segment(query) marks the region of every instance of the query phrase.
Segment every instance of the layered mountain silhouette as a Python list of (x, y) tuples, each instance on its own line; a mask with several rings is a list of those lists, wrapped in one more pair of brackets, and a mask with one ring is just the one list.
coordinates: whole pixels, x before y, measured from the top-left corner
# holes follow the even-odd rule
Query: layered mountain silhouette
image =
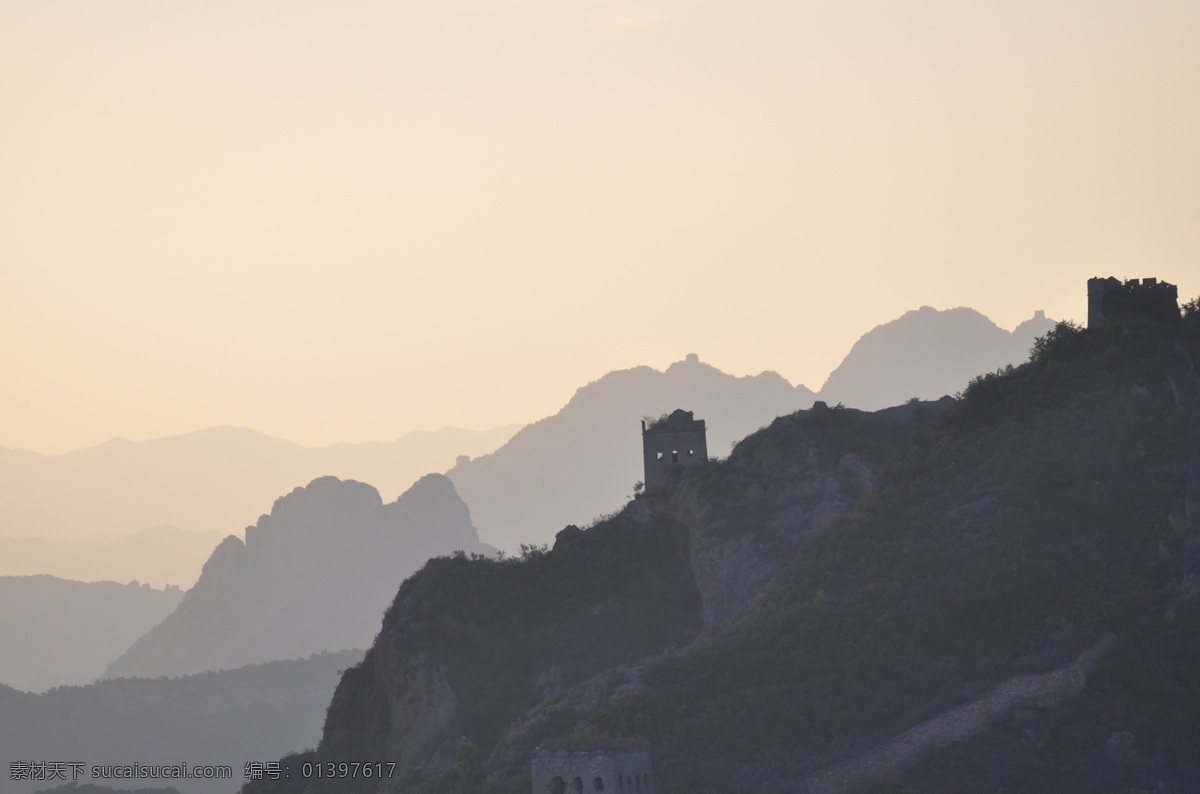
[(158, 587), (173, 585), (186, 589), (194, 584), (205, 561), (225, 535), (214, 531), (192, 532), (169, 526), (160, 526), (112, 539), (77, 540), (0, 537), (0, 576), (26, 576), (49, 574), (64, 579), (91, 582), (110, 580), (121, 582), (137, 581)]
[(661, 371), (645, 366), (610, 373), (581, 388), (557, 414), (523, 428), (494, 453), (456, 464), (447, 474), (471, 509), (473, 519), (485, 541), (512, 551), (521, 544), (545, 543), (567, 524), (584, 524), (601, 514), (618, 508), (632, 493), (633, 484), (643, 478), (639, 419), (684, 407), (707, 422), (709, 455), (726, 455), (733, 442), (782, 414), (810, 405), (814, 394), (804, 386), (794, 386), (773, 371), (750, 377), (733, 377), (691, 355)]
[(735, 441), (779, 416), (812, 404), (813, 399), (870, 410), (901, 404), (914, 397), (931, 400), (963, 391), (972, 377), (1027, 360), (1034, 340), (1055, 326), (1041, 311), (1009, 333), (975, 310), (962, 308), (940, 311), (925, 306), (870, 331), (859, 340), (817, 395), (803, 385), (794, 386), (773, 371), (738, 379), (690, 356), (661, 372), (645, 366), (613, 372), (581, 388), (560, 412), (524, 428), (493, 453), (457, 465), (447, 473), (471, 508), (475, 523), (486, 541), (510, 550), (522, 543), (543, 543), (565, 525), (585, 523), (618, 507), (631, 493), (632, 483), (642, 478), (638, 419), (683, 407), (707, 422), (709, 454), (721, 458)]
[(517, 426), (485, 431), (448, 429), (412, 432), (391, 443), (339, 444), (311, 449), (244, 428), (220, 427), (142, 442), (115, 439), (94, 447), (60, 455), (43, 455), (24, 450), (0, 449), (0, 538), (85, 538), (123, 536), (152, 527), (170, 525), (192, 531), (218, 531), (226, 535), (275, 496), (298, 483), (327, 475), (370, 482), (386, 494), (398, 494), (426, 473), (447, 469), (460, 454), (476, 455), (492, 451), (511, 436)]
[[(319, 737), (326, 708), (340, 674), (363, 657), (361, 651), (354, 650), (170, 679), (121, 679), (59, 688), (37, 695), (0, 686), (0, 767), (4, 774), (4, 794), (21, 794), (55, 787), (51, 781), (10, 779), (11, 762), (42, 760), (85, 763), (77, 788), (83, 794), (88, 784), (105, 784), (104, 792), (168, 786), (184, 794), (229, 794), (244, 781), (245, 763), (275, 759), (290, 747), (314, 745)], [(231, 765), (232, 778), (216, 780), (106, 780), (91, 777), (93, 765), (143, 764), (148, 765)]]
[[(552, 547), (513, 558), (436, 559), (402, 585), (365, 660), (341, 677), (318, 748), (284, 758), (291, 764), (387, 759), (406, 771), (389, 791), (524, 794), (548, 783), (531, 777), (531, 752), (553, 749), (560, 779), (582, 791), (581, 754), (640, 736), (653, 748), (654, 789), (712, 794), (943, 791), (1200, 791), (1200, 696), (1196, 688), (1200, 595), (1200, 311), (1173, 325), (1139, 321), (1056, 327), (1027, 364), (974, 379), (961, 398), (873, 412), (819, 405), (784, 416), (742, 440), (727, 459), (686, 468), (665, 492), (642, 495), (587, 529), (563, 529)], [(250, 782), (243, 794), (377, 794), (378, 780), (290, 780)], [(626, 780), (607, 778), (604, 790), (622, 789)]]
[(0, 650), (0, 681), (17, 689), (37, 692), (54, 686), (92, 682), (121, 653), (137, 639), (171, 613), (181, 601), (184, 593), (178, 589), (153, 589), (147, 585), (69, 581), (46, 575), (14, 577), (0, 577), (0, 637), (5, 638)]
[(820, 398), (832, 405), (841, 403), (849, 407), (872, 410), (900, 404), (914, 397), (929, 400), (962, 392), (972, 378), (1010, 364), (1017, 365), (1027, 360), (1036, 337), (1046, 335), (1056, 324), (1040, 311), (1010, 332), (1003, 330), (982, 314), (970, 308), (939, 310), (926, 306), (870, 330), (854, 346), (842, 362), (830, 375), (820, 392)]
[[(564, 524), (585, 522), (617, 507), (640, 477), (638, 419), (684, 407), (708, 423), (710, 453), (724, 456), (732, 442), (778, 416), (812, 404), (814, 393), (771, 372), (748, 378), (734, 378), (691, 357), (661, 372), (645, 366), (613, 372), (582, 388), (560, 412), (513, 436), (516, 426), (481, 432), (450, 429), (411, 433), (394, 442), (307, 448), (243, 428), (217, 428), (139, 443), (118, 439), (85, 450), (53, 456), (0, 448), (0, 550), (9, 539), (59, 539), (122, 535), (167, 523), (184, 529), (229, 532), (266, 501), (295, 483), (326, 475), (372, 483), (384, 494), (399, 493), (425, 472), (447, 470), (460, 454), (475, 458), (449, 470), (485, 539), (510, 549), (523, 542), (545, 542)], [(829, 403), (871, 409), (898, 404), (914, 397), (932, 399), (962, 391), (971, 377), (1026, 358), (1033, 340), (1054, 325), (1040, 313), (1008, 333), (977, 312), (964, 308), (939, 311), (926, 307), (875, 328), (858, 341), (816, 396)], [(68, 578), (125, 578), (126, 572), (111, 565), (84, 576), (66, 564), (39, 570), (14, 567), (5, 554), (0, 557), (0, 575), (49, 573)], [(143, 581), (189, 585), (189, 580), (134, 575)]]
[(367, 646), (378, 629), (382, 611), (404, 579), (433, 556), (458, 550), (485, 554), (495, 550), (480, 543), (467, 508), (446, 476), (425, 475), (393, 503), (384, 504), (374, 486), (325, 476), (276, 500), (271, 512), (246, 529), (246, 541), (230, 535), (213, 552), (196, 583), (173, 613), (141, 638), (103, 673), (106, 678), (187, 674)]

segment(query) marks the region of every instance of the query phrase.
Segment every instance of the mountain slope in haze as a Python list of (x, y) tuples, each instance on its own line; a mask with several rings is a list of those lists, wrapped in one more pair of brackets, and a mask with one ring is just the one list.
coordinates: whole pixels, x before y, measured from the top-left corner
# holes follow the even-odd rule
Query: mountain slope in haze
[[(102, 783), (119, 789), (169, 785), (183, 794), (228, 794), (242, 783), (246, 762), (276, 758), (288, 748), (313, 745), (318, 740), (328, 702), (341, 672), (361, 659), (362, 651), (346, 651), (171, 679), (122, 679), (58, 688), (37, 696), (0, 686), (0, 766), (4, 773), (4, 794), (23, 794), (52, 786), (48, 781), (11, 781), (9, 773), (11, 762), (38, 760), (77, 761), (87, 764), (79, 783)], [(233, 768), (232, 778), (220, 780), (101, 780), (91, 778), (92, 765), (115, 764), (176, 765), (186, 762), (190, 765), (227, 765)]]
[(173, 585), (188, 590), (197, 580), (203, 564), (225, 535), (215, 532), (191, 532), (168, 526), (159, 526), (121, 537), (85, 541), (75, 540), (0, 537), (0, 576), (27, 576), (47, 574), (63, 579), (91, 582), (110, 580), (120, 582), (136, 581), (158, 587)]
[(468, 511), (449, 480), (441, 475), (426, 475), (392, 503), (384, 505), (375, 487), (325, 476), (276, 500), (271, 512), (246, 529), (246, 542), (230, 535), (213, 552), (198, 581), (171, 615), (142, 637), (104, 672), (106, 678), (190, 674), (367, 645), (378, 630), (380, 616), (401, 582), (431, 556), (458, 550), (481, 553), (495, 550), (480, 544)]
[(391, 443), (339, 444), (311, 449), (244, 428), (220, 427), (137, 443), (118, 438), (92, 448), (54, 456), (0, 448), (0, 537), (77, 539), (127, 534), (167, 523), (191, 531), (219, 531), (223, 535), (244, 525), (245, 517), (261, 510), (260, 506), (295, 484), (326, 475), (371, 482), (385, 494), (398, 494), (426, 473), (447, 469), (460, 454), (476, 455), (494, 450), (516, 431), (515, 426), (486, 431), (451, 429), (412, 432)]
[[(1061, 325), (1039, 343), (1030, 364), (974, 379), (959, 401), (940, 413), (919, 405), (870, 414), (844, 408), (816, 408), (785, 416), (741, 442), (727, 460), (687, 469), (671, 492), (639, 498), (588, 530), (563, 529), (552, 550), (513, 560), (435, 560), (402, 586), (370, 651), (338, 684), (320, 745), (291, 762), (385, 759), (412, 766), (399, 781), (265, 781), (245, 787), (246, 794), (374, 794), (378, 792), (528, 793), (530, 752), (536, 745), (592, 745), (617, 736), (645, 736), (654, 750), (655, 789), (665, 794), (930, 791), (1115, 792), (1200, 790), (1200, 689), (1200, 399), (1200, 311), (1176, 327), (1133, 321), (1084, 330)], [(861, 762), (900, 736), (928, 739), (902, 771)], [(1027, 698), (1009, 697), (1088, 656), (1096, 660), (1078, 683)], [(1008, 693), (997, 712), (966, 726), (939, 719), (996, 692)], [(942, 734), (912, 730), (945, 725)]]
[(109, 581), (89, 583), (65, 580), (46, 575), (0, 578), (0, 637), (5, 638), (0, 650), (0, 682), (17, 689), (38, 692), (53, 686), (87, 683), (97, 678), (112, 661), (138, 638), (172, 612), (182, 599), (184, 593), (177, 588), (158, 590), (132, 583), (124, 585)]
[(643, 478), (642, 449), (639, 420), (683, 408), (707, 423), (707, 446), (711, 456), (723, 456), (734, 441), (776, 417), (811, 404), (813, 393), (803, 386), (793, 386), (773, 371), (750, 377), (732, 377), (691, 355), (661, 372), (647, 366), (613, 372), (581, 388), (557, 414), (527, 426), (492, 454), (459, 464), (446, 473), (469, 506), (482, 538), (492, 544), (512, 551), (521, 543), (538, 544), (548, 541), (565, 525), (586, 523), (599, 515), (617, 508), (631, 495), (633, 484)]
[(973, 377), (1010, 364), (1015, 365), (1027, 360), (1036, 337), (1044, 335), (1056, 325), (1039, 311), (1011, 332), (1002, 329), (974, 309), (960, 308), (941, 311), (926, 306), (870, 330), (855, 344), (840, 365), (832, 372), (820, 391), (820, 398), (832, 405), (841, 403), (849, 407), (872, 410), (900, 404), (913, 397), (929, 400), (961, 392)]

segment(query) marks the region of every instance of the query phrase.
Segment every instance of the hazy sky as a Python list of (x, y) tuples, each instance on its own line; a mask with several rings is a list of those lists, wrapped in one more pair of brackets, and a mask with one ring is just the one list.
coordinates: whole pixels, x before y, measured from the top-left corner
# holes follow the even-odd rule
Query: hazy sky
[(891, 1), (809, 0), (360, 0), (0, 1), (0, 445), (57, 453), (118, 436), (141, 439), (225, 424), (243, 425), (306, 444), (392, 439), (411, 429), (527, 422), (555, 412), (579, 386), (611, 370), (642, 364), (662, 367), (690, 352), (736, 375), (771, 369), (816, 389), (863, 332), (918, 306), (973, 306), (1009, 329), (1035, 311), (1082, 320), (1088, 275), (1157, 276), (1179, 284), (1185, 299), (1200, 292), (1200, 3), (1111, 0)]

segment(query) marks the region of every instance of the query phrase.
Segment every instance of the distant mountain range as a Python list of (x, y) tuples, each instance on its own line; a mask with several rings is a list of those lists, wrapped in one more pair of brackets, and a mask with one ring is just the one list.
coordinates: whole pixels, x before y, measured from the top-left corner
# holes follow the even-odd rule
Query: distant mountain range
[(436, 474), (424, 476), (395, 501), (385, 505), (375, 487), (325, 476), (276, 500), (270, 513), (246, 530), (246, 541), (230, 535), (214, 550), (195, 586), (189, 590), (176, 610), (139, 640), (104, 672), (106, 678), (188, 674), (366, 646), (378, 630), (382, 613), (402, 581), (431, 557), (457, 550), (492, 554), (495, 550), (480, 543), (467, 509), (448, 478)]
[(172, 612), (184, 597), (180, 589), (162, 590), (131, 584), (69, 581), (46, 575), (0, 578), (0, 637), (5, 638), (0, 648), (0, 682), (18, 689), (34, 692), (61, 685), (89, 683), (138, 638)]
[(940, 311), (926, 306), (872, 329), (856, 342), (842, 363), (833, 371), (820, 391), (820, 398), (831, 405), (841, 403), (849, 407), (872, 410), (900, 404), (914, 397), (931, 400), (963, 391), (971, 379), (1009, 364), (1017, 365), (1027, 360), (1036, 337), (1044, 335), (1056, 325), (1040, 311), (1010, 332), (1003, 330), (982, 314), (968, 307)]
[[(121, 679), (61, 688), (37, 696), (0, 686), (0, 765), (6, 794), (21, 794), (54, 787), (52, 782), (10, 780), (10, 764), (15, 761), (47, 760), (85, 763), (78, 791), (85, 794), (84, 785), (101, 783), (118, 790), (171, 787), (184, 794), (230, 794), (244, 782), (245, 763), (273, 760), (290, 748), (316, 745), (328, 703), (342, 671), (362, 658), (362, 651), (350, 651), (170, 679)], [(183, 764), (231, 765), (233, 778), (221, 780), (99, 780), (91, 778), (91, 767), (106, 764)]]
[[(961, 391), (972, 377), (1025, 360), (1034, 339), (1055, 325), (1040, 312), (1009, 333), (972, 309), (935, 310), (926, 306), (870, 331), (859, 340), (817, 394), (774, 373), (739, 378), (724, 373), (692, 356), (661, 372), (645, 366), (610, 373), (581, 388), (560, 411), (513, 434), (516, 426), (483, 432), (452, 430), (410, 434), (391, 444), (336, 445), (312, 450), (242, 428), (218, 428), (141, 443), (118, 440), (67, 455), (49, 456), (0, 448), (0, 551), (12, 543), (4, 538), (58, 538), (120, 533), (163, 524), (228, 533), (239, 530), (268, 500), (296, 484), (326, 475), (369, 482), (385, 494), (398, 492), (429, 471), (446, 471), (467, 503), (483, 539), (511, 551), (522, 543), (543, 543), (566, 524), (584, 524), (620, 505), (641, 477), (639, 419), (683, 407), (707, 422), (710, 455), (724, 456), (733, 442), (777, 417), (811, 405), (814, 399), (872, 410), (916, 398), (934, 399)], [(99, 566), (95, 555), (85, 576), (60, 563), (42, 570), (15, 569), (0, 556), (0, 574), (45, 572), (77, 578), (123, 578), (114, 566)], [(38, 550), (22, 546), (13, 553), (26, 559)], [(153, 578), (153, 582), (189, 584), (191, 579)], [(194, 572), (197, 554), (187, 558)]]
[(517, 425), (485, 431), (453, 429), (412, 432), (391, 443), (340, 444), (310, 449), (245, 428), (221, 427), (142, 442), (115, 439), (89, 449), (53, 456), (0, 447), (0, 538), (75, 539), (122, 536), (152, 527), (170, 525), (192, 531), (238, 532), (273, 498), (298, 484), (326, 475), (371, 482), (384, 494), (399, 494), (425, 473), (449, 469), (459, 454), (476, 455), (494, 450), (517, 430)]
[(727, 455), (732, 443), (776, 417), (810, 405), (815, 395), (804, 386), (793, 386), (777, 373), (767, 372), (751, 377), (734, 377), (690, 356), (661, 372), (644, 366), (610, 373), (581, 388), (557, 414), (525, 427), (494, 453), (456, 465), (447, 474), (471, 509), (473, 519), (485, 541), (512, 551), (521, 543), (545, 543), (567, 524), (585, 524), (602, 513), (615, 510), (632, 495), (634, 482), (643, 479), (640, 420), (683, 407), (707, 422), (709, 455)]
[(0, 576), (29, 576), (37, 574), (50, 574), (59, 578), (87, 582), (111, 581), (148, 583), (158, 588), (171, 584), (187, 590), (196, 582), (203, 564), (224, 535), (214, 531), (192, 532), (169, 526), (159, 526), (114, 539), (74, 540), (0, 537)]
[(580, 389), (559, 413), (525, 427), (492, 454), (458, 464), (447, 473), (472, 511), (473, 521), (486, 541), (510, 550), (522, 543), (543, 543), (568, 524), (583, 524), (619, 507), (632, 493), (632, 484), (643, 477), (639, 419), (682, 408), (707, 422), (709, 456), (724, 457), (733, 443), (780, 416), (811, 406), (814, 399), (869, 410), (897, 405), (915, 397), (930, 401), (962, 391), (972, 377), (1027, 359), (1035, 337), (1046, 333), (1056, 324), (1039, 312), (1012, 332), (1004, 331), (978, 312), (964, 308), (938, 311), (925, 306), (868, 332), (852, 349), (818, 394), (801, 385), (794, 386), (773, 371), (739, 379), (690, 356), (660, 372), (646, 366), (613, 372)]

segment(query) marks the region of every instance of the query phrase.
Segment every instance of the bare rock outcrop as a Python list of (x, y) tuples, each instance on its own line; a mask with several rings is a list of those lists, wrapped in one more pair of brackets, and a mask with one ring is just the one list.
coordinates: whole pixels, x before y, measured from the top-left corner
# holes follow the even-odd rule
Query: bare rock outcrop
[(880, 463), (863, 437), (838, 432), (838, 425), (852, 414), (879, 426), (879, 433), (905, 433), (904, 424), (846, 409), (829, 409), (820, 404), (812, 409), (776, 419), (768, 430), (753, 434), (738, 445), (719, 471), (696, 468), (681, 480), (670, 496), (670, 510), (679, 522), (689, 528), (692, 571), (701, 597), (703, 621), (710, 624), (723, 622), (747, 606), (786, 560), (818, 529), (873, 488)]

